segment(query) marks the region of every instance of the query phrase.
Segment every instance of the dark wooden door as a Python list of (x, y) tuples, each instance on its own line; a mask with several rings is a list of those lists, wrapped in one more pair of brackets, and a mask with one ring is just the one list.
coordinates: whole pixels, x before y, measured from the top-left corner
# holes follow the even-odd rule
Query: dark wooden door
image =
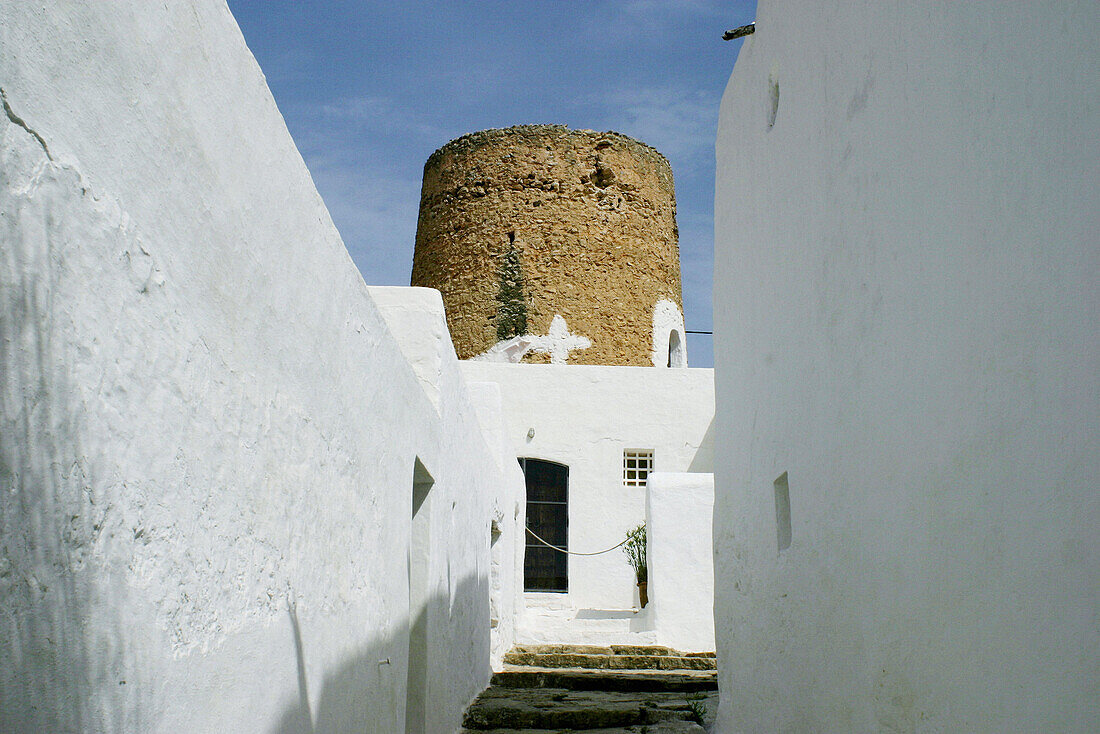
[(547, 546), (532, 536), (532, 532), (550, 544), (566, 550), (568, 546), (568, 466), (536, 459), (519, 459), (525, 475), (527, 502), (527, 526), (531, 532), (527, 532), (524, 566), (524, 591), (559, 592), (568, 592), (568, 555)]

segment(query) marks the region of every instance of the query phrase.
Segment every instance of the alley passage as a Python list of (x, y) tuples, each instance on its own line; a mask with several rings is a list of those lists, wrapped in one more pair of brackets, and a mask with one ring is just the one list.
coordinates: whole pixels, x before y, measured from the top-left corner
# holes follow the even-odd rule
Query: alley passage
[(717, 712), (718, 698), (714, 653), (682, 653), (660, 646), (614, 646), (540, 645), (516, 647), (505, 656), (505, 671), (494, 674), (490, 687), (476, 699), (465, 714), (463, 734), (559, 734), (563, 732), (659, 734), (702, 734)]

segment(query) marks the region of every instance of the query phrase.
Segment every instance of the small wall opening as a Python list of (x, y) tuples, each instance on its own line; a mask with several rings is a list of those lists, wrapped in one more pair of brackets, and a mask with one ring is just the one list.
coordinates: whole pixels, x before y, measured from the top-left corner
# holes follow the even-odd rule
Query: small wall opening
[(623, 453), (623, 485), (627, 487), (635, 487), (646, 488), (649, 474), (654, 471), (654, 449), (626, 449)]
[(492, 519), (490, 523), (490, 593), (489, 597), (490, 605), (490, 628), (494, 629), (499, 626), (500, 618), (500, 609), (502, 602), (502, 584), (501, 571), (504, 560), (502, 550), (502, 546), (499, 542), (502, 535), (502, 529), (500, 523), (497, 519)]
[(406, 695), (405, 728), (406, 734), (421, 734), (425, 731), (429, 698), (428, 683), (428, 625), (429, 569), (431, 550), (431, 515), (433, 478), (417, 456), (414, 466), (411, 499), (411, 526), (408, 562), (409, 616), (409, 644)]
[(678, 330), (672, 330), (669, 335), (669, 340), (668, 359), (667, 366), (670, 368), (678, 368), (686, 366), (686, 361), (684, 355), (683, 342), (683, 338)]
[(773, 482), (774, 489), (778, 553), (790, 548), (792, 537), (791, 512), (789, 492), (788, 474), (785, 472)]
[(768, 90), (769, 95), (767, 121), (769, 130), (774, 126), (777, 115), (780, 95), (779, 81), (774, 75), (769, 77)]

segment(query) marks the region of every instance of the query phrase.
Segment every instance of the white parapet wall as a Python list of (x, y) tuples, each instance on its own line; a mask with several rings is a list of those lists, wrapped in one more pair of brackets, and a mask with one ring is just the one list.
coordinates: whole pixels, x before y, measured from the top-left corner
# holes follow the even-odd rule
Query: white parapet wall
[(474, 382), (467, 385), (471, 401), (476, 408), (480, 424), (497, 459), (501, 472), (509, 481), (494, 495), (490, 523), (490, 600), (489, 619), (491, 634), (490, 660), (494, 671), (502, 668), (504, 656), (516, 640), (517, 624), (523, 610), (523, 576), (525, 508), (524, 479), (508, 441), (502, 394), (496, 383)]
[(151, 3), (137, 2), (0, 4), (0, 376), (0, 731), (361, 731), (391, 734), (404, 730), (407, 711), (429, 732), (454, 732), (464, 707), (489, 678), (490, 528), (494, 513), (523, 491), (516, 471), (501, 469), (499, 446), (488, 446), (443, 329), (427, 318), (398, 340), (353, 266), (224, 1)]
[(708, 473), (658, 473), (649, 476), (646, 507), (649, 616), (659, 644), (683, 651), (715, 651), (713, 610), (715, 581), (713, 567), (712, 523), (714, 496), (713, 475)]
[(1100, 144), (1100, 4), (1090, 0), (982, 3), (759, 1), (754, 34), (745, 39), (722, 102), (717, 149), (715, 286), (716, 462), (716, 625), (722, 691), (721, 732), (1100, 732), (1100, 338)]
[(490, 539), (489, 596), (490, 662), (493, 669), (501, 668), (504, 655), (514, 642), (516, 622), (522, 610), (522, 576), (525, 497), (523, 475), (515, 459), (508, 432), (500, 385), (490, 382), (465, 383), (460, 374), (454, 348), (447, 330), (444, 305), (439, 290), (419, 287), (372, 287), (368, 290), (404, 354), (446, 426), (470, 426), (466, 416), (471, 410), (476, 414), (481, 436), (474, 434), (468, 439), (476, 442), (485, 441), (491, 453), (496, 471), (505, 480), (491, 487), (489, 514), (473, 525), (473, 532), (479, 532), (485, 524)]

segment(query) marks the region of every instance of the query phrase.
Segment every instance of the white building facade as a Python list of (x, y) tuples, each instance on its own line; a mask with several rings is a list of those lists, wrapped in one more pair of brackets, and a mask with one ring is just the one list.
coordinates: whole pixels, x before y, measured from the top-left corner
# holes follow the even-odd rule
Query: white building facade
[[(713, 461), (713, 373), (711, 369), (511, 364), (466, 360), (459, 364), (467, 381), (499, 384), (509, 441), (516, 458), (552, 465), (546, 470), (565, 487), (546, 508), (528, 506), (528, 525), (539, 534), (535, 521), (540, 511), (552, 514), (542, 539), (577, 554), (594, 553), (620, 544), (628, 530), (646, 521), (647, 475), (651, 472), (694, 474), (706, 486)], [(525, 576), (529, 614), (521, 624), (520, 639), (531, 642), (611, 642), (637, 640), (630, 633), (648, 632), (649, 642), (661, 638), (648, 615), (637, 615), (639, 599), (634, 574), (621, 550), (595, 555), (566, 555), (546, 547), (533, 537), (528, 537)], [(709, 614), (687, 623), (710, 628)], [(709, 512), (693, 517), (697, 524), (710, 526)], [(552, 567), (550, 572), (534, 568), (541, 563)], [(691, 527), (680, 525), (678, 532), (691, 533)]]
[(1100, 286), (1100, 202), (1095, 178), (1100, 168), (1099, 6), (1094, 1), (969, 4), (759, 1), (755, 34), (745, 40), (723, 100), (717, 151), (715, 287), (716, 461), (715, 545), (717, 638), (722, 691), (721, 731), (855, 731), (1088, 732), (1100, 730), (1100, 485)]

